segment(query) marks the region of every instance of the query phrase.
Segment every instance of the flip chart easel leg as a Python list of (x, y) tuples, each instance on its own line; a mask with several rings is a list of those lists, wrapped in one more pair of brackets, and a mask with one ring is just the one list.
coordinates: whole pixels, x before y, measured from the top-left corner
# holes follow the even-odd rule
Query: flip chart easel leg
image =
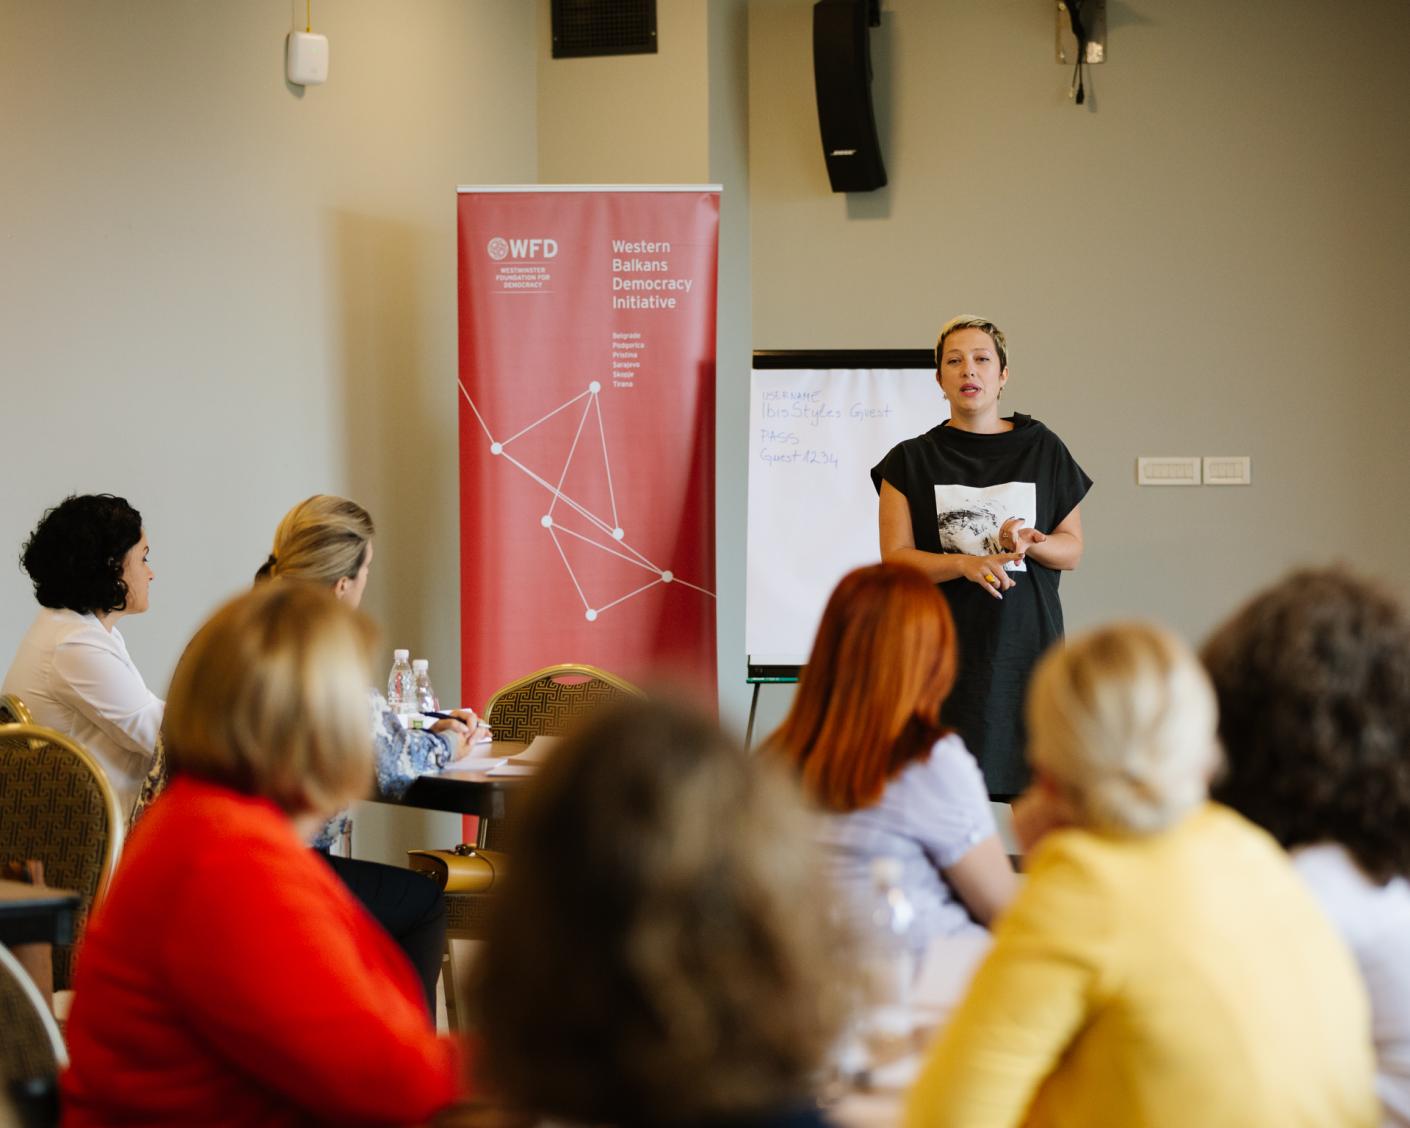
[(751, 703), (748, 717), (745, 740), (745, 749), (747, 753), (752, 750), (752, 736), (761, 686), (761, 682), (754, 682)]

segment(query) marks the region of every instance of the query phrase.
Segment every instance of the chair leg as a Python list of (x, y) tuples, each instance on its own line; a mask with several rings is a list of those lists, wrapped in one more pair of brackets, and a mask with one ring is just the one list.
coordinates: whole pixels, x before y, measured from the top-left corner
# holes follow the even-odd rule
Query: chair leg
[(442, 965), (442, 983), (444, 994), (448, 1029), (452, 1034), (460, 1032), (460, 1018), (458, 1012), (458, 1004), (459, 998), (454, 971), (453, 941), (447, 936)]

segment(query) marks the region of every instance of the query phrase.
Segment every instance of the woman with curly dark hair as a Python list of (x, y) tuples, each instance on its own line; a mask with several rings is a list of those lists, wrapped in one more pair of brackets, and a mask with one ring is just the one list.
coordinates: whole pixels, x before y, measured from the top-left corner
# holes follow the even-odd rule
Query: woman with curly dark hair
[(22, 639), (3, 683), (3, 692), (18, 695), (38, 722), (76, 740), (101, 762), (116, 792), (124, 815), (131, 810), (156, 747), (165, 705), (146, 686), (116, 625), (122, 617), (147, 611), (153, 573), (147, 561), (149, 547), (140, 514), (125, 499), (111, 495), (74, 495), (46, 512), (22, 550), (21, 563), (31, 578), (42, 610)]
[(1410, 838), (1410, 620), (1402, 604), (1381, 588), (1339, 569), (1298, 571), (1250, 602), (1211, 637), (1202, 653), (1219, 697), (1221, 738), (1227, 750), (1228, 771), (1215, 796), (1266, 828), (1283, 845), (1356, 956), (1372, 1002), (1379, 1088), (1386, 1124), (1410, 1125)]

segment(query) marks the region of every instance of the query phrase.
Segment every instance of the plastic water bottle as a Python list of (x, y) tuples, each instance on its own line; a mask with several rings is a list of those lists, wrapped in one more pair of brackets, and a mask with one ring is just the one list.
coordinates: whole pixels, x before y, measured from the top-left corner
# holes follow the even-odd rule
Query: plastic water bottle
[(862, 1011), (858, 1018), (859, 1033), (874, 1064), (893, 1060), (911, 1049), (913, 1030), (912, 992), (917, 970), (916, 938), (913, 929), (915, 910), (902, 885), (903, 865), (897, 858), (881, 857), (872, 862), (873, 892), (863, 950), (864, 992)]
[(415, 705), (418, 712), (423, 714), (438, 711), (439, 703), (431, 682), (428, 671), (429, 664), (427, 659), (416, 659), (411, 663), (414, 676)]
[(416, 706), (416, 694), (414, 674), (409, 659), (409, 650), (397, 648), (394, 652), (394, 661), (388, 679), (387, 698), (390, 709), (395, 713), (402, 714), (413, 712)]

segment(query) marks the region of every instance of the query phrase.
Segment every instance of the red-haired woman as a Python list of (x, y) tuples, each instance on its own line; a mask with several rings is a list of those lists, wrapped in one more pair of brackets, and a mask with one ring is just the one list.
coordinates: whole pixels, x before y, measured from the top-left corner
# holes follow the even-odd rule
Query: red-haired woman
[(1016, 878), (998, 838), (983, 777), (960, 737), (940, 724), (940, 713), (956, 672), (955, 630), (946, 600), (918, 569), (899, 564), (881, 564), (855, 570), (842, 579), (827, 604), (790, 713), (766, 743), (769, 751), (796, 765), (805, 790), (827, 815), (819, 832), (840, 892), (859, 898), (870, 890), (872, 861), (888, 856), (902, 863), (902, 882), (915, 907), (917, 940), (970, 931), (989, 923), (1016, 893)]

